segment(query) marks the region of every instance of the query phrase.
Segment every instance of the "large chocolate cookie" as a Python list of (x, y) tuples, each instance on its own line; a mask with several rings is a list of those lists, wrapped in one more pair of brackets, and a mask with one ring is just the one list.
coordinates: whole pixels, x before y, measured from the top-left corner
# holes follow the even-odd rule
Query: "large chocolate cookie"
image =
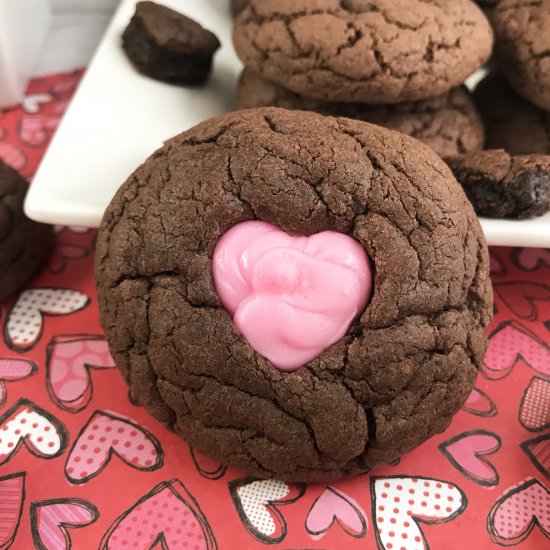
[(542, 215), (550, 210), (550, 155), (524, 155), (512, 156), (503, 150), (488, 150), (470, 153), (446, 160), (478, 213), (484, 216), (500, 218), (508, 217), (518, 219), (530, 218)]
[(524, 97), (542, 108), (550, 111), (550, 0), (501, 0), (495, 8), (491, 16), (494, 25), (496, 37), (496, 49), (501, 68), (506, 77), (515, 90)]
[[(167, 142), (142, 165), (120, 189), (106, 211), (97, 240), (96, 271), (101, 318), (114, 359), (138, 401), (199, 450), (223, 462), (256, 475), (291, 480), (325, 480), (367, 471), (374, 465), (391, 462), (446, 426), (472, 389), (487, 341), (484, 332), (491, 318), (492, 306), (486, 243), (472, 207), (446, 165), (429, 148), (402, 134), (358, 121), (331, 118), (312, 113), (269, 108), (233, 113), (205, 122)], [(367, 307), (343, 338), (305, 366), (291, 373), (281, 372), (248, 345), (221, 304), (212, 279), (212, 256), (221, 236), (241, 221), (258, 219), (274, 224), (290, 234), (308, 236), (328, 229), (350, 235), (369, 253), (374, 269), (374, 292)]]
[(23, 204), (28, 187), (27, 183), (17, 172), (0, 160), (0, 300), (4, 299), (24, 284), (41, 266), (49, 254), (53, 240), (53, 234), (50, 226), (37, 223), (27, 218), (23, 212)]
[(487, 59), (491, 53), (493, 36), (489, 23), (480, 8), (470, 0), (344, 0), (299, 0), (275, 2), (268, 0), (252, 0), (237, 22), (234, 33), (234, 43), (239, 56), (245, 64), (266, 78), (304, 96), (329, 101), (381, 103), (392, 103), (422, 99), (439, 95), (458, 85)]
[(491, 149), (503, 149), (512, 155), (535, 154), (550, 154), (550, 113), (532, 104), (514, 92), (502, 77), (490, 75), (477, 86), (474, 96), (484, 123), (486, 134), (486, 148)]
[(241, 109), (272, 106), (290, 109), (315, 111), (327, 115), (347, 117), (368, 122), (396, 130), (416, 138), (432, 148), (441, 157), (451, 156), (483, 148), (484, 142), (484, 130), (479, 114), (468, 90), (464, 87), (455, 88), (443, 95), (426, 100), (389, 105), (372, 105), (361, 103), (332, 103), (306, 98), (266, 80), (249, 69), (245, 69), (241, 75), (237, 97), (237, 106)]

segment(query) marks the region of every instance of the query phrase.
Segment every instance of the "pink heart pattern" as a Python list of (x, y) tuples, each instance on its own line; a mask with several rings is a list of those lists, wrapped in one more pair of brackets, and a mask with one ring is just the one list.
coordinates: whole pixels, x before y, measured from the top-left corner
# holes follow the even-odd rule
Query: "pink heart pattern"
[(31, 114), (22, 117), (19, 124), (19, 136), (22, 142), (33, 147), (45, 144), (52, 136), (60, 121), (60, 117), (58, 116), (43, 115), (39, 114)]
[(404, 546), (408, 550), (428, 550), (429, 546), (423, 534), (418, 525), (419, 522), (434, 524), (451, 521), (463, 512), (467, 504), (466, 497), (462, 491), (456, 486), (441, 480), (425, 478), (399, 477), (373, 477), (371, 479), (371, 494), (373, 515), (375, 519), (375, 529), (376, 539), (380, 548), (384, 550), (390, 550)]
[(550, 492), (537, 480), (531, 477), (518, 485), (510, 488), (496, 501), (488, 515), (488, 528), (491, 538), (495, 543), (507, 546), (518, 544), (527, 538), (536, 524), (546, 536), (550, 538)]
[(512, 259), (521, 270), (528, 271), (535, 271), (544, 266), (550, 267), (550, 249), (530, 248), (517, 248), (512, 255)]
[(62, 273), (66, 268), (69, 260), (81, 259), (87, 256), (88, 250), (83, 246), (65, 243), (58, 243), (56, 246), (50, 256), (48, 266), (51, 273), (58, 274)]
[(521, 401), (519, 415), (519, 420), (523, 427), (530, 431), (539, 431), (550, 427), (550, 381), (539, 377), (535, 376), (530, 381)]
[(499, 476), (494, 466), (484, 457), (498, 451), (501, 446), (501, 440), (496, 434), (482, 430), (462, 433), (440, 444), (439, 448), (455, 467), (465, 476), (476, 483), (486, 486), (493, 486), (498, 484), (499, 480)]
[(152, 471), (161, 467), (163, 463), (163, 453), (159, 442), (152, 434), (131, 420), (117, 416), (111, 413), (100, 411), (96, 411), (81, 431), (72, 448), (66, 462), (65, 473), (68, 480), (72, 483), (79, 484), (84, 483), (100, 474), (110, 461), (113, 454), (117, 456), (130, 466), (142, 471)]
[(44, 316), (55, 316), (72, 314), (85, 308), (89, 302), (88, 296), (79, 291), (68, 289), (38, 288), (25, 290), (20, 294), (9, 315), (5, 331), (6, 342), (9, 347), (17, 351), (26, 351), (33, 348), (39, 340), (43, 330)]
[(287, 532), (287, 522), (277, 507), (290, 504), (301, 498), (305, 491), (305, 484), (296, 484), (290, 485), (281, 481), (270, 479), (265, 480), (252, 477), (235, 480), (229, 483), (230, 493), (240, 518), (246, 530), (260, 542), (268, 544), (278, 544), (286, 538)]
[(336, 523), (349, 535), (355, 538), (360, 538), (364, 537), (367, 531), (367, 525), (366, 516), (364, 512), (356, 502), (343, 492), (339, 491), (329, 485), (319, 497), (315, 500), (306, 517), (306, 529), (314, 540), (318, 540)]
[(495, 295), (499, 297), (501, 302), (516, 316), (522, 319), (534, 321), (538, 318), (538, 309), (536, 303), (540, 301), (550, 301), (550, 287), (543, 284), (527, 281), (516, 281), (492, 284)]
[(81, 499), (60, 499), (32, 502), (30, 511), (32, 532), (35, 543), (40, 550), (69, 550), (73, 547), (67, 528), (82, 528), (95, 522), (99, 516), (97, 508), (89, 502)]
[(0, 158), (7, 164), (19, 172), (20, 172), (26, 167), (27, 163), (27, 158), (25, 153), (18, 147), (10, 143), (0, 143)]
[(67, 433), (65, 427), (56, 419), (44, 410), (25, 399), (19, 399), (0, 419), (0, 465), (6, 463), (18, 450), (23, 443), (31, 453), (38, 457), (47, 459), (56, 457), (63, 453), (67, 444)]
[(491, 275), (506, 275), (506, 268), (502, 261), (492, 252), (490, 254), (490, 271)]
[(14, 473), (0, 478), (0, 550), (6, 550), (11, 547), (17, 533), (22, 512), (24, 500), (25, 473)]
[(92, 398), (91, 370), (100, 370), (114, 368), (115, 364), (109, 351), (108, 345), (104, 337), (92, 335), (58, 335), (48, 344), (46, 364), (48, 390), (55, 403), (62, 408), (71, 412), (77, 412), (84, 409)]
[(37, 368), (35, 363), (33, 361), (22, 359), (2, 358), (0, 361), (0, 408), (4, 405), (7, 397), (6, 393), (5, 382), (11, 382), (24, 380), (36, 373)]
[(462, 408), (464, 410), (479, 417), (493, 417), (498, 413), (495, 405), (491, 398), (488, 395), (478, 388), (474, 388)]
[(520, 445), (521, 447), (533, 464), (545, 477), (550, 478), (550, 433), (549, 433), (530, 440), (525, 441)]
[(162, 482), (118, 518), (107, 532), (101, 543), (100, 550), (125, 550), (138, 547), (146, 549), (162, 547), (163, 550), (215, 550), (217, 545), (210, 527), (198, 503), (179, 480), (175, 479), (168, 482)]
[(550, 349), (541, 339), (518, 322), (512, 321), (507, 321), (500, 324), (490, 335), (488, 347), (482, 365), (482, 373), (489, 379), (499, 379), (508, 375), (519, 359), (523, 359), (530, 367), (544, 375), (550, 375)]

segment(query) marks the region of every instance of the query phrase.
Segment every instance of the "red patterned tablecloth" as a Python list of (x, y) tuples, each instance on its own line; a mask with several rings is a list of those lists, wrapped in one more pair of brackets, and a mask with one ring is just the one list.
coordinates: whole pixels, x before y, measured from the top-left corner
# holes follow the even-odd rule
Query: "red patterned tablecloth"
[[(57, 245), (47, 267), (18, 294), (2, 304), (3, 340), (0, 344), (0, 549), (143, 549), (188, 550), (277, 547), (287, 549), (379, 548), (384, 549), (481, 549), (515, 545), (523, 550), (549, 547), (550, 530), (550, 250), (498, 248), (491, 249), (496, 313), (490, 332), (489, 348), (476, 389), (448, 429), (393, 465), (367, 475), (326, 485), (303, 485), (253, 479), (198, 455), (134, 403), (112, 362), (99, 323), (92, 268), (95, 231), (64, 227), (57, 229)], [(21, 108), (0, 113), (0, 156), (30, 178), (78, 83), (79, 72), (34, 80)]]

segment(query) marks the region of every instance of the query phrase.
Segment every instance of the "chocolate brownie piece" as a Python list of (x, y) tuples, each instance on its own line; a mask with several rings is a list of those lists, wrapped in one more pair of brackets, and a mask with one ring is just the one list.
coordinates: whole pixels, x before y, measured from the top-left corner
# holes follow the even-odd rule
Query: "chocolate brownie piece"
[(494, 26), (496, 38), (496, 50), (502, 72), (516, 91), (531, 102), (546, 110), (550, 110), (550, 2), (546, 0), (501, 0), (493, 11), (491, 16)]
[(23, 211), (23, 205), (28, 187), (27, 182), (15, 171), (0, 159), (0, 300), (4, 299), (23, 285), (41, 266), (49, 254), (53, 241), (53, 234), (50, 226), (37, 223), (27, 218)]
[(193, 20), (165, 6), (149, 1), (137, 2), (135, 13), (123, 34), (122, 43), (127, 56), (138, 71), (155, 79), (172, 83), (191, 85), (204, 83), (208, 78), (211, 68), (213, 55), (221, 45), (216, 36)]
[[(99, 231), (95, 264), (101, 319), (116, 363), (138, 401), (201, 452), (254, 475), (293, 481), (323, 481), (368, 471), (372, 466), (391, 462), (445, 428), (471, 392), (486, 346), (485, 331), (491, 319), (492, 303), (486, 242), (474, 211), (449, 169), (432, 150), (408, 136), (360, 121), (322, 116), (316, 113), (268, 108), (231, 113), (205, 122), (167, 142), (124, 182), (106, 211)], [(290, 234), (308, 236), (328, 229), (350, 235), (363, 247), (373, 262), (374, 284), (370, 303), (342, 339), (306, 365), (291, 373), (281, 372), (249, 346), (220, 302), (212, 277), (212, 256), (221, 236), (234, 225), (247, 220), (260, 220), (274, 224)]]
[(487, 60), (492, 50), (493, 34), (489, 23), (481, 9), (470, 0), (334, 0), (301, 0), (278, 2), (267, 0), (252, 0), (237, 22), (234, 31), (235, 48), (243, 63), (268, 79), (304, 96), (327, 101), (389, 103), (418, 100), (440, 95), (455, 87)]
[(470, 153), (446, 160), (479, 215), (490, 217), (524, 219), (542, 215), (550, 210), (550, 155), (525, 155), (511, 156), (503, 150), (488, 150)]
[(396, 130), (416, 138), (432, 148), (441, 157), (451, 156), (483, 148), (484, 142), (484, 129), (477, 109), (468, 90), (464, 87), (455, 88), (443, 95), (430, 99), (391, 105), (372, 105), (361, 103), (332, 103), (306, 98), (266, 80), (249, 69), (245, 69), (241, 76), (237, 96), (237, 106), (241, 109), (272, 106), (290, 109), (315, 111), (325, 115), (340, 116), (361, 120)]
[(249, 4), (250, 0), (231, 0), (231, 7), (234, 18), (241, 14), (244, 10)]
[(483, 120), (486, 132), (486, 148), (491, 149), (503, 149), (512, 155), (533, 154), (550, 154), (550, 113), (532, 104), (514, 92), (502, 77), (490, 75), (481, 82), (475, 90), (474, 97)]

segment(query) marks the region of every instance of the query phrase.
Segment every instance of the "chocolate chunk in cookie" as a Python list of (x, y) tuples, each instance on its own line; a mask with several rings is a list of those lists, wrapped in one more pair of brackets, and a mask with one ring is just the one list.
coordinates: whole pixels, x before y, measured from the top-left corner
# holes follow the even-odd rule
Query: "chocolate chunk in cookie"
[(482, 122), (469, 92), (465, 87), (455, 88), (440, 96), (426, 100), (389, 105), (371, 105), (363, 103), (332, 103), (306, 98), (266, 80), (249, 69), (245, 69), (241, 75), (237, 97), (237, 105), (240, 109), (272, 106), (298, 110), (310, 110), (327, 115), (347, 117), (368, 122), (396, 130), (416, 138), (432, 148), (441, 157), (451, 156), (482, 148), (484, 143), (484, 132)]
[(550, 113), (532, 104), (514, 92), (502, 77), (490, 75), (481, 82), (475, 90), (474, 97), (483, 120), (486, 132), (486, 148), (491, 149), (503, 149), (512, 155), (535, 154), (550, 154)]
[(494, 26), (496, 38), (496, 50), (502, 72), (516, 91), (531, 102), (546, 110), (550, 111), (550, 2), (546, 0), (501, 0), (493, 11), (491, 16)]
[(241, 14), (244, 10), (249, 4), (250, 0), (231, 0), (231, 9), (234, 17), (236, 17)]
[(478, 214), (489, 217), (523, 219), (542, 215), (550, 210), (550, 156), (542, 155), (527, 155), (511, 156), (503, 150), (487, 150), (479, 152), (474, 152), (447, 160), (450, 167), (469, 198)]
[[(106, 211), (99, 231), (95, 266), (101, 319), (114, 359), (138, 401), (201, 452), (254, 475), (294, 481), (323, 481), (368, 471), (372, 466), (391, 462), (445, 428), (471, 392), (484, 353), (492, 306), (486, 243), (474, 211), (449, 169), (432, 150), (408, 136), (363, 122), (299, 111), (268, 108), (231, 113), (205, 122), (165, 143), (122, 186)], [(212, 276), (214, 251), (230, 229), (250, 219), (269, 223), (295, 238), (333, 230), (351, 237), (370, 257), (374, 279), (370, 299), (340, 340), (294, 372), (283, 372), (247, 343), (219, 296)], [(300, 277), (287, 280), (294, 286)]]
[(149, 1), (137, 2), (135, 13), (123, 34), (123, 47), (130, 60), (138, 71), (153, 78), (171, 83), (194, 85), (204, 83), (208, 78), (211, 68), (213, 55), (221, 45), (216, 36), (193, 20), (165, 6)]
[(27, 218), (23, 211), (23, 205), (28, 186), (27, 182), (13, 169), (0, 160), (0, 301), (5, 298), (22, 286), (41, 266), (48, 256), (53, 242), (53, 234), (50, 226), (37, 223)]
[(234, 45), (243, 63), (268, 79), (304, 96), (327, 101), (380, 103), (393, 103), (423, 99), (440, 95), (461, 84), (465, 78), (486, 61), (492, 50), (493, 34), (488, 21), (479, 7), (470, 0), (341, 0), (301, 0), (278, 2), (267, 0), (251, 0), (250, 5), (238, 20), (234, 32)]

